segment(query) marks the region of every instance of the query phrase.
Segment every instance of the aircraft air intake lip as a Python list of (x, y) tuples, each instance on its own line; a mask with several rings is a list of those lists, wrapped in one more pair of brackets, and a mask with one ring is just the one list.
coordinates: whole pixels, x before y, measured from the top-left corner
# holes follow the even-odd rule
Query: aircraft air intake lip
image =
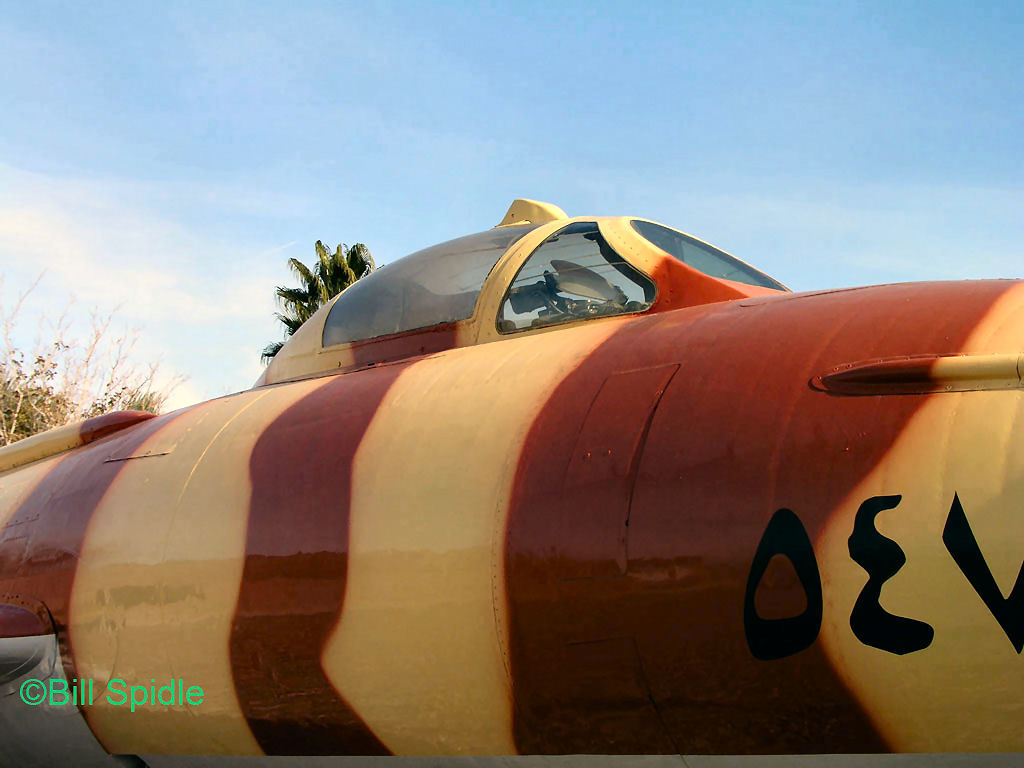
[(904, 395), (975, 391), (994, 391), (1024, 389), (1024, 353), (975, 355), (932, 355), (910, 356), (863, 361), (836, 367), (827, 373), (812, 378), (809, 383), (812, 388), (834, 395)]
[(23, 607), (6, 603), (0, 603), (0, 639), (27, 637), (51, 634), (53, 630), (41, 619), (37, 613)]

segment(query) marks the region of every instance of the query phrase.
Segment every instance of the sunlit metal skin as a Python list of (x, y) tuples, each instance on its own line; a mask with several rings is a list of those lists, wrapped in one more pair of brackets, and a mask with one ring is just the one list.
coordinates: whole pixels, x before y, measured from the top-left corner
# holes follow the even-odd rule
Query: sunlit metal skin
[[(517, 200), (501, 225), (523, 229), (490, 267), (469, 317), (325, 348), (321, 339), (333, 302), (302, 327), (253, 389), (152, 418), (136, 414), (105, 417), (0, 452), (0, 745), (0, 764), (173, 765), (177, 756), (365, 755), (784, 754), (1024, 751), (1024, 280), (904, 284), (802, 294), (715, 277), (681, 262), (640, 235), (629, 218), (568, 218), (552, 205)], [(201, 705), (129, 709), (106, 702), (34, 709), (18, 699), (18, 686), (27, 678), (196, 684), (205, 694)], [(605, 273), (559, 257), (544, 263), (551, 280), (515, 281), (547, 244), (569, 249), (575, 231), (610, 265)]]

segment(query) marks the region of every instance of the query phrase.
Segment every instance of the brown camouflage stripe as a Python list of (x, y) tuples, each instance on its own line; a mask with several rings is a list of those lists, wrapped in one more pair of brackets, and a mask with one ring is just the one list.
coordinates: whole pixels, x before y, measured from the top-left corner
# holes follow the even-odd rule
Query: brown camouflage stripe
[(332, 682), (393, 753), (413, 755), (513, 755), (510, 685), (505, 655), (506, 619), (502, 538), (511, 482), (529, 425), (562, 379), (623, 321), (588, 324), (567, 336), (554, 333), (451, 351), (414, 362), (397, 379), (361, 441), (353, 467), (348, 566), (344, 612), (320, 660)]
[(352, 461), (364, 433), (403, 366), (395, 365), (335, 379), (299, 400), (268, 425), (255, 446), (250, 462), (252, 492), (246, 541), (246, 559), (230, 643), (231, 661), (238, 697), (253, 734), (266, 754), (293, 754), (299, 744), (304, 754), (377, 755), (390, 753), (325, 676), (320, 658), (329, 633), (341, 614), (346, 588)]
[[(772, 514), (782, 506), (796, 511), (813, 541), (845, 496), (884, 458), (897, 436), (928, 398), (832, 398), (808, 387), (811, 377), (852, 359), (960, 351), (967, 337), (1012, 283), (990, 282), (894, 286), (764, 302), (732, 303), (648, 318), (624, 326), (563, 382), (533, 425), (518, 469), (506, 544), (516, 744), (521, 753), (742, 753), (883, 751), (887, 747), (818, 645), (770, 663), (753, 658), (744, 636), (744, 592), (753, 554)], [(578, 489), (562, 487), (579, 435), (590, 406), (609, 373), (684, 361), (657, 408), (640, 464), (632, 502), (620, 504), (619, 519), (628, 520), (628, 572), (619, 574), (617, 529), (602, 537), (579, 535), (589, 519)], [(777, 585), (757, 597), (764, 618), (798, 614), (803, 596), (798, 583), (784, 574), (766, 577)], [(650, 401), (651, 390), (638, 388), (633, 398)], [(622, 408), (644, 410), (626, 396)]]

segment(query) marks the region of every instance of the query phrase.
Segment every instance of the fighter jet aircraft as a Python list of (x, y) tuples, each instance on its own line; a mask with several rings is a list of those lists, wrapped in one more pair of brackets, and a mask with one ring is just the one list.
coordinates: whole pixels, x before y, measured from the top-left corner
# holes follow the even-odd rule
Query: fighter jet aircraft
[(637, 217), (569, 217), (554, 205), (517, 199), (497, 227), (419, 251), (360, 280), (321, 309), (291, 338), (252, 389), (159, 416), (123, 411), (39, 435), (0, 450), (0, 763), (14, 765), (201, 765), (200, 755), (397, 755), (745, 754), (1024, 751), (1024, 280), (917, 283), (795, 293), (764, 273), (689, 234)]

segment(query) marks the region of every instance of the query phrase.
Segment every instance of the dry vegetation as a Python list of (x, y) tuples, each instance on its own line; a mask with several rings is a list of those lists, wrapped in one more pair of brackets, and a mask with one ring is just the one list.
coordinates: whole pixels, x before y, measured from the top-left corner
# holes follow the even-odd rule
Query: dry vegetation
[(105, 315), (92, 312), (89, 332), (78, 335), (74, 333), (70, 305), (54, 320), (44, 316), (39, 319), (34, 343), (25, 349), (17, 340), (16, 327), (26, 299), (39, 283), (39, 278), (8, 307), (3, 298), (3, 283), (0, 277), (0, 321), (3, 337), (0, 352), (0, 446), (42, 431), (113, 410), (132, 409), (158, 412), (181, 378), (174, 377), (162, 387), (158, 386), (159, 364), (140, 365), (131, 359), (139, 336), (137, 330), (117, 330), (117, 309)]

